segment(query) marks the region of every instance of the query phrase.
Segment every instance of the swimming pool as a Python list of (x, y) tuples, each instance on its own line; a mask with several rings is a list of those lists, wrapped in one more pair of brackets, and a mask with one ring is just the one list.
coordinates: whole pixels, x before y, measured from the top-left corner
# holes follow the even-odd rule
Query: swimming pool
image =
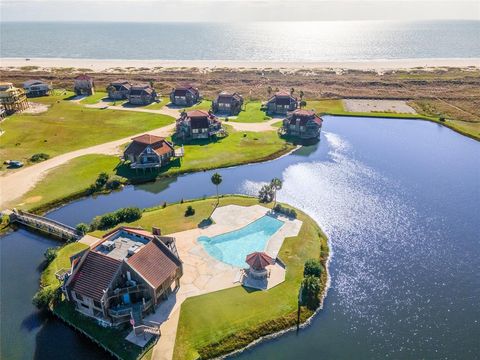
[(248, 266), (245, 262), (246, 255), (256, 251), (264, 251), (268, 241), (272, 235), (280, 229), (284, 222), (266, 215), (242, 228), (237, 230), (212, 237), (204, 236), (199, 237), (198, 240), (204, 247), (208, 254), (220, 261), (240, 268), (244, 268)]

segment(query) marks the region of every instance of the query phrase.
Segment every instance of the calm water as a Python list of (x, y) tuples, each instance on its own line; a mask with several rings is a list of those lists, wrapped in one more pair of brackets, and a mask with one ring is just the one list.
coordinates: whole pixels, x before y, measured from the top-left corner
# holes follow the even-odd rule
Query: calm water
[(1, 23), (2, 39), (0, 50), (2, 57), (35, 57), (113, 59), (218, 60), (295, 61), (317, 61), (416, 58), (469, 58), (480, 57), (480, 21), (437, 21), (421, 22), (355, 21), (318, 22), (210, 23), (7, 23)]
[[(333, 253), (330, 267), (332, 282), (323, 310), (307, 329), (261, 344), (237, 357), (243, 359), (311, 359), (321, 357), (327, 359), (421, 359), (476, 359), (480, 350), (480, 310), (478, 303), (480, 296), (480, 243), (480, 144), (434, 124), (420, 121), (326, 117), (320, 144), (302, 149), (291, 155), (271, 162), (220, 170), (224, 180), (220, 188), (223, 193), (240, 192), (254, 194), (261, 185), (273, 177), (281, 177), (285, 182), (278, 198), (302, 209), (316, 219), (329, 236)], [(76, 353), (81, 359), (98, 359), (105, 355), (58, 322), (42, 318), (29, 303), (37, 282), (42, 253), (53, 242), (21, 230), (0, 239), (2, 279), (1, 308), (2, 358), (15, 359), (64, 359), (66, 353)], [(51, 217), (72, 224), (89, 220), (95, 215), (127, 205), (147, 206), (216, 193), (210, 182), (211, 171), (183, 176), (166, 182), (126, 188), (123, 192), (79, 201), (51, 213)]]

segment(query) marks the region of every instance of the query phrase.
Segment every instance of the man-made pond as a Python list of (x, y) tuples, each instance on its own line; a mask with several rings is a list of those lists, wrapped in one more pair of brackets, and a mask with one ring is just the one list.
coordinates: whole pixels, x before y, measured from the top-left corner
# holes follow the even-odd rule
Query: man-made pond
[[(308, 328), (262, 344), (237, 356), (243, 359), (270, 358), (274, 359), (347, 358), (367, 359), (380, 358), (475, 358), (480, 351), (480, 306), (480, 278), (477, 273), (480, 268), (480, 144), (435, 124), (420, 121), (326, 117), (320, 144), (302, 148), (293, 154), (271, 162), (219, 170), (224, 180), (220, 187), (221, 192), (255, 194), (261, 184), (279, 176), (285, 183), (277, 198), (303, 210), (316, 219), (330, 238), (333, 255), (330, 265), (331, 286), (323, 309)], [(65, 359), (65, 354), (75, 354), (75, 358), (105, 358), (104, 353), (60, 323), (36, 312), (30, 302), (37, 285), (39, 267), (44, 249), (53, 245), (52, 241), (25, 231), (20, 231), (1, 238), (1, 358)], [(124, 191), (78, 201), (50, 213), (52, 218), (71, 224), (90, 221), (93, 216), (121, 207), (134, 205), (143, 207), (216, 193), (210, 181), (211, 171), (140, 186), (127, 187)]]

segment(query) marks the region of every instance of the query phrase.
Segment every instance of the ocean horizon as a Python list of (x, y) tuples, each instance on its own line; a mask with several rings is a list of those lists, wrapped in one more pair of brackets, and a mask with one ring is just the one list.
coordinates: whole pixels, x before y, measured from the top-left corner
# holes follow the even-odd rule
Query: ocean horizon
[(2, 22), (0, 26), (2, 34), (0, 50), (2, 58), (27, 58), (129, 60), (200, 60), (268, 62), (321, 62), (414, 59), (451, 59), (480, 58), (480, 21), (471, 20), (451, 21), (340, 21), (294, 22), (206, 23), (176, 22), (151, 23), (121, 22)]

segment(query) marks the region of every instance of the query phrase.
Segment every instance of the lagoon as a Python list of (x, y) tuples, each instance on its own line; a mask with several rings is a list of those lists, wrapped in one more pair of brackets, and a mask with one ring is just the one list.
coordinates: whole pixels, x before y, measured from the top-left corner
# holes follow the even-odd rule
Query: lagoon
[[(306, 359), (321, 356), (328, 358), (452, 358), (473, 359), (480, 351), (480, 310), (476, 301), (480, 298), (480, 249), (478, 238), (480, 231), (480, 144), (439, 125), (421, 121), (409, 120), (326, 117), (320, 144), (302, 148), (290, 155), (273, 161), (219, 170), (224, 180), (220, 187), (220, 192), (255, 194), (261, 185), (273, 177), (281, 177), (285, 183), (277, 198), (304, 211), (318, 222), (329, 237), (333, 255), (330, 263), (331, 285), (323, 309), (310, 326), (296, 334), (292, 333), (262, 344), (237, 356), (242, 359), (272, 358), (279, 359)], [(105, 357), (101, 351), (55, 320), (42, 318), (29, 303), (35, 289), (43, 250), (52, 245), (52, 241), (22, 230), (1, 238), (1, 318), (2, 346), (1, 358), (62, 359), (65, 354), (75, 350), (80, 358), (100, 359)], [(143, 207), (216, 193), (210, 181), (211, 171), (178, 177), (155, 183), (128, 187), (123, 191), (77, 201), (50, 213), (53, 218), (73, 225), (119, 207), (135, 205)]]

